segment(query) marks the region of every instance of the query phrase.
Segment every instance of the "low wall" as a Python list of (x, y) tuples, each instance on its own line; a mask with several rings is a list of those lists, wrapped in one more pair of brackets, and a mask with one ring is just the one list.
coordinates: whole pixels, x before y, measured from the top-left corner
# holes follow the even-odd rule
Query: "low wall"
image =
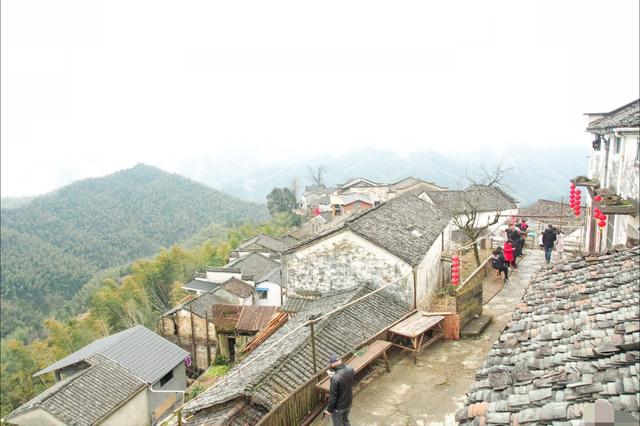
[(491, 268), (489, 256), (460, 286), (456, 292), (456, 308), (459, 318), (459, 328), (462, 329), (477, 316), (482, 315), (483, 309), (483, 281), (488, 275)]

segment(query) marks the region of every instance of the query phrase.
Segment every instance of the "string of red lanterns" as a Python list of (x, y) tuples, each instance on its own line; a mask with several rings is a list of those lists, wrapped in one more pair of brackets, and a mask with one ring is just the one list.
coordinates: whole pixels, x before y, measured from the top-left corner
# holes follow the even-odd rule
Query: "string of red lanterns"
[(571, 183), (570, 190), (569, 203), (569, 207), (573, 210), (575, 217), (579, 217), (581, 213), (581, 193), (580, 189), (577, 189), (575, 185)]
[[(597, 224), (600, 228), (604, 228), (607, 224), (607, 216), (604, 214), (602, 212), (598, 207), (594, 207), (593, 212), (593, 217), (598, 220)], [(594, 202), (598, 203), (602, 201), (602, 197), (600, 195), (596, 195), (593, 199)]]
[(453, 286), (458, 286), (460, 283), (460, 259), (458, 255), (453, 255), (452, 257), (451, 274), (451, 281)]

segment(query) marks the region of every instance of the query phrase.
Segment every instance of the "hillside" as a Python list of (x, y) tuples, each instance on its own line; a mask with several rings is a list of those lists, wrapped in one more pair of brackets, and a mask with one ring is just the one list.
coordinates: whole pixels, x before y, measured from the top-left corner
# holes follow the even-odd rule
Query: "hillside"
[[(247, 221), (262, 221), (268, 218), (266, 207), (237, 199), (180, 176), (144, 165), (137, 166), (103, 177), (79, 181), (48, 195), (36, 198), (22, 207), (2, 210), (2, 271), (0, 284), (3, 304), (10, 311), (21, 303), (30, 302), (39, 313), (48, 313), (59, 301), (72, 297), (85, 282), (97, 271), (116, 266), (156, 253), (162, 247), (167, 247), (186, 240), (213, 223), (233, 225)], [(2, 337), (14, 329), (13, 321), (6, 328), (3, 320)]]

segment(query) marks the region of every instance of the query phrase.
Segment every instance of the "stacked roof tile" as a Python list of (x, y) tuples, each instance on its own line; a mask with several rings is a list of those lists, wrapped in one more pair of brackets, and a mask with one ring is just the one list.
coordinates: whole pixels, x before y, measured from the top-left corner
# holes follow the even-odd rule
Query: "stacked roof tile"
[(471, 206), (479, 212), (490, 212), (516, 209), (517, 205), (514, 199), (503, 191), (496, 187), (479, 186), (475, 186), (459, 191), (454, 190), (438, 191), (431, 191), (426, 193), (436, 206), (454, 216), (458, 215), (469, 210)]
[(587, 130), (602, 135), (610, 133), (617, 128), (636, 128), (640, 126), (640, 100), (636, 100), (617, 109), (605, 114), (600, 118), (592, 122), (588, 125)]
[(242, 276), (249, 276), (255, 279), (263, 276), (272, 271), (279, 266), (279, 263), (259, 253), (253, 252), (239, 259), (229, 263), (226, 267), (233, 268), (239, 268), (242, 272)]
[[(298, 387), (313, 376), (314, 372), (312, 362), (309, 328), (303, 327), (281, 341), (280, 339), (307, 321), (310, 316), (326, 314), (335, 309), (372, 291), (373, 287), (369, 285), (361, 287), (336, 293), (308, 301), (298, 314), (292, 318), (252, 352), (247, 357), (242, 363), (232, 369), (231, 374), (226, 380), (220, 380), (206, 391), (185, 405), (183, 412), (194, 415), (187, 424), (200, 424), (202, 420), (213, 415), (217, 411), (226, 410), (227, 402), (241, 398), (249, 398), (253, 404), (263, 407), (250, 413), (267, 412), (289, 395)], [(350, 352), (410, 311), (409, 306), (385, 291), (381, 291), (355, 304), (320, 321), (316, 326), (316, 351), (319, 369), (326, 365), (326, 360), (331, 353), (345, 355)], [(238, 424), (242, 423), (242, 414), (237, 413), (232, 416)]]
[(640, 402), (640, 247), (617, 253), (561, 263), (534, 276), (523, 298), (503, 332), (494, 344), (469, 391), (465, 407), (456, 413), (456, 419), (463, 425), (491, 423), (498, 424), (580, 424), (586, 405), (602, 398), (608, 400), (616, 410), (622, 410), (638, 417)]

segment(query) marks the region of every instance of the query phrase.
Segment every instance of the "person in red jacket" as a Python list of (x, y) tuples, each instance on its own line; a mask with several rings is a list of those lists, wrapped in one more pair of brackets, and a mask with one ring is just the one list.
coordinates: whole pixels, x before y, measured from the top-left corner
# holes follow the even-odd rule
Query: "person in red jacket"
[(503, 254), (506, 262), (511, 265), (515, 268), (517, 268), (515, 262), (514, 249), (510, 241), (508, 240), (504, 243), (503, 250)]

